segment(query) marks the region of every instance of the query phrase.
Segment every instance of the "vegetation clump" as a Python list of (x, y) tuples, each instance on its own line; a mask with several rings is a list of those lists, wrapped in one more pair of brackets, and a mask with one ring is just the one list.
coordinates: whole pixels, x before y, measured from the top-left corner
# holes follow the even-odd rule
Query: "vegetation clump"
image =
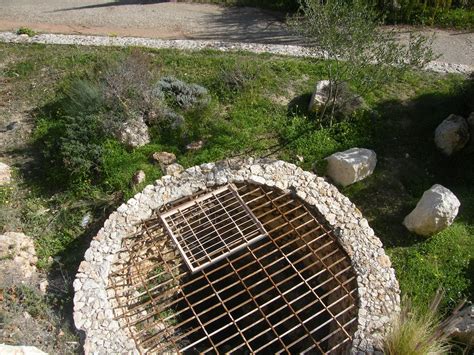
[(450, 353), (451, 345), (449, 344), (450, 336), (450, 327), (456, 323), (456, 317), (459, 312), (465, 303), (465, 301), (461, 301), (449, 316), (442, 320), (438, 310), (440, 304), (445, 295), (443, 290), (439, 287), (429, 306), (426, 310), (421, 310), (412, 306), (407, 297), (402, 300), (402, 307), (401, 311), (392, 323), (392, 327), (385, 336), (381, 345), (384, 354), (391, 355), (417, 355), (434, 354), (438, 355)]
[(34, 37), (37, 33), (33, 29), (26, 27), (21, 27), (16, 31), (17, 35), (27, 35), (29, 37)]
[(158, 70), (154, 70), (144, 54), (135, 51), (119, 62), (112, 62), (105, 70), (97, 69), (100, 73), (93, 78), (91, 73), (79, 78), (73, 77), (64, 86), (62, 90), (63, 98), (45, 107), (42, 112), (47, 114), (39, 118), (36, 132), (37, 142), (45, 159), (66, 173), (55, 178), (67, 177), (71, 184), (77, 184), (83, 181), (89, 181), (95, 184), (101, 184), (107, 178), (109, 147), (123, 144), (126, 150), (148, 142), (148, 138), (144, 141), (143, 135), (148, 136), (148, 129), (156, 136), (162, 135), (176, 139), (184, 139), (182, 132), (186, 123), (193, 126), (193, 120), (200, 120), (211, 99), (206, 88), (196, 84), (189, 84), (172, 77), (164, 77), (157, 80)]
[(157, 84), (154, 90), (155, 96), (161, 99), (168, 100), (170, 101), (172, 105), (176, 105), (185, 110), (202, 107), (208, 104), (209, 98), (207, 89), (197, 84), (189, 84), (173, 77), (163, 77)]

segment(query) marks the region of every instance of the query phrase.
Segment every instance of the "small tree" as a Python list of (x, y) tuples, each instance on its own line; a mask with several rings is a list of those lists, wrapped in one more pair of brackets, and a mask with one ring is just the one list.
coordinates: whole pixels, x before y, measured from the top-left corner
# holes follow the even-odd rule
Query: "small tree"
[(329, 125), (333, 124), (335, 104), (343, 90), (343, 83), (349, 81), (360, 96), (375, 88), (389, 82), (410, 68), (421, 68), (434, 58), (431, 48), (432, 39), (412, 33), (407, 43), (403, 43), (399, 40), (395, 31), (382, 28), (383, 19), (374, 7), (366, 0), (298, 0), (300, 5), (298, 13), (289, 19), (290, 26), (300, 35), (302, 35), (318, 57), (324, 60), (327, 78), (330, 82), (328, 100), (318, 114), (318, 120)]

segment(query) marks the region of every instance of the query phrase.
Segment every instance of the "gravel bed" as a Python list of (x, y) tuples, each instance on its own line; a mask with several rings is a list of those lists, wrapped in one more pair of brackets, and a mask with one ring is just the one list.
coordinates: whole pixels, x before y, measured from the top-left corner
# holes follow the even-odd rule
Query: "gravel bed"
[[(166, 48), (195, 51), (194, 50), (212, 49), (222, 51), (245, 51), (255, 53), (268, 53), (278, 55), (284, 55), (298, 57), (307, 57), (322, 58), (323, 54), (305, 47), (296, 45), (266, 44), (201, 40), (170, 40), (130, 37), (89, 36), (81, 35), (41, 34), (31, 37), (24, 35), (18, 35), (12, 32), (0, 32), (0, 42), (9, 43), (32, 43), (73, 45), (96, 46), (112, 46), (119, 47), (136, 46), (159, 49)], [(433, 61), (426, 66), (424, 70), (442, 73), (446, 73), (469, 74), (474, 72), (474, 67), (467, 65)]]

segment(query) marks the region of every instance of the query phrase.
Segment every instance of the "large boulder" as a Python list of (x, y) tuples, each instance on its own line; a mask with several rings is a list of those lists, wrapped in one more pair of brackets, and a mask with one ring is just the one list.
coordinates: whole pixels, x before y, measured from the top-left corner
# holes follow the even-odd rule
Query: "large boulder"
[(11, 169), (8, 165), (1, 162), (0, 163), (0, 186), (9, 184), (11, 181)]
[(139, 147), (148, 144), (150, 140), (148, 128), (142, 117), (137, 116), (119, 124), (115, 130), (114, 135), (121, 143), (133, 148)]
[(375, 168), (377, 162), (376, 153), (372, 150), (361, 148), (352, 148), (342, 152), (337, 152), (326, 158), (327, 164), (327, 175), (336, 183), (340, 185), (345, 186), (352, 184), (365, 178), (372, 174)]
[(8, 284), (28, 281), (34, 279), (37, 275), (37, 271), (36, 267), (37, 259), (33, 240), (29, 237), (22, 233), (8, 232), (0, 235), (0, 285), (8, 285)]
[(445, 155), (449, 156), (459, 151), (464, 148), (469, 140), (470, 136), (468, 123), (463, 117), (451, 114), (435, 129), (435, 144)]
[(443, 230), (452, 224), (458, 213), (460, 202), (454, 194), (449, 189), (437, 184), (432, 186), (429, 190), (425, 191), (422, 197), (417, 204), (415, 208), (410, 214), (406, 216), (403, 223), (408, 230), (417, 234), (427, 236), (432, 235)]
[(327, 103), (329, 99), (329, 95), (331, 84), (329, 80), (323, 80), (317, 82), (314, 90), (308, 107), (308, 111), (316, 111)]
[(345, 82), (341, 82), (336, 86), (332, 84), (328, 79), (317, 82), (308, 107), (308, 112), (316, 112), (327, 105), (332, 108), (333, 103), (335, 112), (341, 113), (344, 115), (350, 115), (359, 108), (364, 105), (364, 100), (360, 96), (353, 93)]

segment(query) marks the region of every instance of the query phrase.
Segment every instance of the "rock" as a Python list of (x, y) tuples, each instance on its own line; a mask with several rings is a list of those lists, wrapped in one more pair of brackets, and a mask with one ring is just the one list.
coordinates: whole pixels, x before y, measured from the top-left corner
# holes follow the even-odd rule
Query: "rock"
[(49, 283), (47, 279), (43, 279), (39, 284), (39, 289), (41, 293), (41, 294), (45, 295), (46, 294), (48, 289)]
[(372, 174), (375, 168), (377, 161), (375, 152), (371, 150), (362, 148), (354, 148), (341, 152), (337, 152), (326, 158), (328, 164), (327, 167), (327, 175), (335, 182), (343, 186), (347, 186), (363, 179)]
[(465, 307), (456, 315), (454, 319), (451, 323), (447, 328), (447, 332), (449, 335), (457, 338), (463, 342), (471, 346), (474, 346), (474, 305), (470, 304)]
[(166, 152), (156, 152), (152, 154), (151, 159), (153, 162), (159, 164), (164, 170), (164, 166), (172, 164), (176, 162), (176, 158), (175, 154)]
[[(332, 83), (328, 80), (323, 80), (318, 82), (317, 82), (308, 107), (308, 111), (312, 112), (316, 112), (327, 104), (328, 105), (335, 104), (335, 111), (339, 112), (345, 115), (350, 115), (359, 108), (364, 105), (364, 100), (359, 96), (351, 92), (349, 86), (344, 82), (338, 84), (336, 88), (332, 88)], [(338, 96), (334, 99), (334, 95)]]
[(139, 170), (133, 175), (132, 180), (132, 186), (135, 186), (140, 184), (145, 181), (146, 177), (146, 175), (144, 171), (143, 170)]
[(30, 280), (36, 277), (36, 265), (37, 259), (33, 241), (31, 238), (22, 233), (8, 232), (0, 235), (0, 285), (6, 283), (15, 283)]
[(1, 162), (0, 163), (0, 186), (9, 184), (11, 181), (11, 168), (7, 165)]
[(6, 126), (6, 131), (10, 131), (16, 129), (18, 126), (19, 125), (17, 121), (14, 121), (10, 123)]
[(165, 170), (165, 174), (167, 175), (171, 175), (175, 176), (180, 174), (180, 173), (184, 171), (184, 167), (179, 164), (175, 163), (174, 163), (167, 166), (166, 166)]
[(82, 228), (86, 228), (89, 224), (91, 220), (91, 214), (88, 212), (84, 214), (81, 220), (80, 225)]
[(189, 151), (196, 151), (202, 149), (203, 145), (204, 147), (204, 142), (201, 140), (200, 140), (188, 144), (187, 146), (186, 144), (186, 149)]
[(150, 141), (149, 133), (148, 132), (148, 128), (144, 121), (142, 117), (135, 117), (124, 122), (118, 125), (118, 129), (115, 129), (114, 135), (121, 143), (133, 148), (139, 147), (148, 144)]
[(435, 129), (435, 144), (445, 155), (449, 156), (461, 150), (466, 145), (469, 140), (470, 136), (468, 123), (463, 117), (451, 114)]
[(453, 222), (458, 213), (460, 203), (456, 196), (448, 189), (440, 185), (437, 184), (432, 186), (429, 190), (425, 191), (422, 197), (412, 212), (407, 216), (405, 218), (403, 223), (408, 230), (417, 234), (426, 236), (434, 234), (450, 226)]
[(35, 347), (31, 346), (14, 346), (2, 344), (0, 344), (0, 354), (5, 355), (49, 355)]
[(325, 104), (328, 100), (329, 95), (328, 93), (330, 89), (330, 81), (328, 80), (324, 80), (317, 82), (308, 107), (308, 111), (316, 111)]

